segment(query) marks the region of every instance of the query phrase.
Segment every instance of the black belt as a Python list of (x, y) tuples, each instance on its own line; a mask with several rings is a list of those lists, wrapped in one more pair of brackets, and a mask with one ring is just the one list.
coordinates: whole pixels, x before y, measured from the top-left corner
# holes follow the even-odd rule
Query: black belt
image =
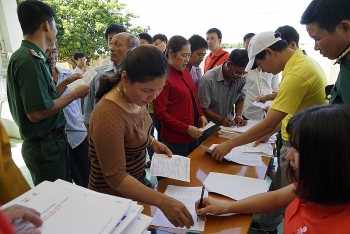
[(290, 142), (291, 141), (286, 141), (282, 139), (283, 140), (281, 140), (283, 145), (287, 147), (290, 147), (291, 149), (292, 146)]
[(65, 128), (61, 128), (61, 129), (54, 130), (43, 136), (42, 138), (53, 138), (64, 135), (65, 133)]

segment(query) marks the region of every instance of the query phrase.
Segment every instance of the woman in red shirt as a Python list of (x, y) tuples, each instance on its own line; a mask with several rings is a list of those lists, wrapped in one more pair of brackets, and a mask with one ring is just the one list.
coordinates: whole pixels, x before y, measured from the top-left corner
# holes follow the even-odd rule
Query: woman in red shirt
[(202, 131), (197, 128), (199, 127), (203, 127), (208, 123), (202, 111), (198, 101), (196, 89), (189, 71), (185, 69), (191, 55), (190, 44), (183, 36), (173, 36), (168, 42), (166, 49), (166, 54), (169, 65), (169, 76), (161, 93), (154, 101), (154, 114), (156, 119), (162, 123), (161, 133), (160, 137), (162, 141), (174, 154), (186, 156), (192, 152), (198, 145), (198, 138), (202, 135)]
[(284, 227), (284, 234), (299, 234), (348, 233), (350, 218), (350, 150), (349, 146), (350, 138), (350, 105), (324, 105), (310, 108), (298, 113), (291, 118), (287, 127), (287, 131), (290, 135), (290, 140), (292, 147), (288, 155), (290, 162), (288, 173), (290, 180), (295, 183), (280, 189), (265, 193), (258, 194), (239, 201), (233, 202), (227, 204), (219, 203), (211, 199), (204, 198), (204, 208), (196, 211), (202, 219), (206, 219), (206, 213), (218, 214), (229, 213), (263, 213), (287, 207), (285, 214)]

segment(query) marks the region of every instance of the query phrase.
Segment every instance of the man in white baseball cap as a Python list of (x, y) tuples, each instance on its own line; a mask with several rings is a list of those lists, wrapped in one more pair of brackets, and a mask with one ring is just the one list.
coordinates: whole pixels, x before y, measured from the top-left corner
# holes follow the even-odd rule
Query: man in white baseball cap
[[(295, 51), (288, 47), (287, 42), (281, 39), (279, 34), (272, 32), (264, 32), (254, 36), (249, 42), (248, 51), (249, 61), (245, 71), (249, 71), (255, 66), (260, 66), (262, 70), (276, 75), (282, 71), (282, 79), (278, 93), (273, 103), (267, 113), (266, 118), (246, 132), (215, 147), (211, 155), (217, 160), (222, 161), (223, 157), (235, 147), (253, 142), (273, 133), (281, 129), (283, 142), (283, 146), (281, 150), (281, 155), (278, 169), (273, 182), (272, 190), (278, 189), (290, 184), (285, 175), (288, 163), (287, 155), (291, 148), (289, 140), (289, 136), (286, 131), (286, 127), (291, 117), (296, 113), (311, 106), (325, 104), (329, 102), (325, 99), (325, 93), (324, 89), (327, 84), (326, 77), (322, 69), (315, 60), (307, 56), (299, 49)], [(262, 227), (266, 233), (271, 233), (276, 234), (278, 231), (273, 220)], [(278, 211), (282, 219), (284, 210)], [(274, 207), (278, 208), (277, 205), (269, 204), (269, 208)]]

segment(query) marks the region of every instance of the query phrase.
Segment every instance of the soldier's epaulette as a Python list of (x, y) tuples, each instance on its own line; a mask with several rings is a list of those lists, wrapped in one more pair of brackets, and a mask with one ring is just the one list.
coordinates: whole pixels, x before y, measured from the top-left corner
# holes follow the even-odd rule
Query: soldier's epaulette
[(34, 49), (28, 48), (29, 52), (34, 56), (39, 58), (41, 59), (44, 57), (42, 57), (39, 55), (38, 55)]

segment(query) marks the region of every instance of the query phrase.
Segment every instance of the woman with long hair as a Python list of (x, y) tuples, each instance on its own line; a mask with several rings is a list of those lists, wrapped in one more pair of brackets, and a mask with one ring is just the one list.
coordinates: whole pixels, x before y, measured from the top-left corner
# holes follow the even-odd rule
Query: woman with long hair
[(293, 184), (274, 191), (259, 194), (245, 199), (224, 204), (205, 198), (203, 203), (204, 208), (196, 211), (205, 221), (207, 213), (217, 214), (232, 213), (247, 213), (251, 214), (268, 212), (286, 207), (284, 222), (284, 234), (293, 233), (297, 234), (306, 233), (312, 234), (333, 233), (348, 233), (350, 218), (350, 133), (350, 105), (324, 105), (310, 108), (300, 112), (292, 117), (288, 124), (287, 129), (292, 147), (288, 155), (290, 162), (288, 170), (288, 174)]

